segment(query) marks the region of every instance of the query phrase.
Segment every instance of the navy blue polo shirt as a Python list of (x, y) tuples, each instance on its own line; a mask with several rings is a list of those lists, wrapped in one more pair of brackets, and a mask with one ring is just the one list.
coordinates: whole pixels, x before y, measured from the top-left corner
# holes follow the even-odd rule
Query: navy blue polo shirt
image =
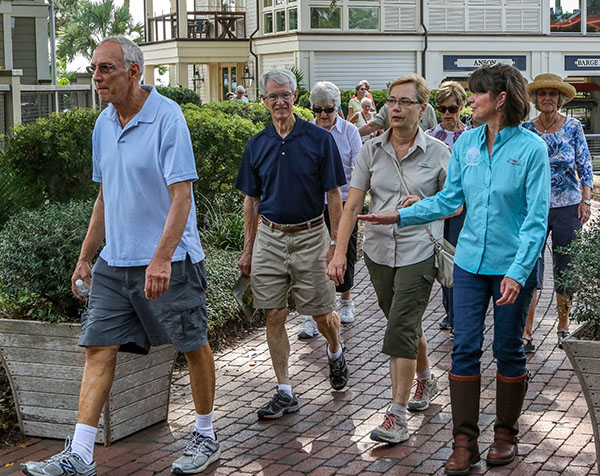
[(261, 197), (258, 212), (269, 220), (281, 224), (302, 223), (317, 217), (323, 213), (325, 192), (332, 190), (346, 183), (344, 171), (339, 152), (332, 135), (327, 130), (303, 120), (296, 115), (296, 123), (290, 134), (283, 139), (277, 132), (272, 124), (248, 141), (237, 178), (236, 187), (248, 196)]

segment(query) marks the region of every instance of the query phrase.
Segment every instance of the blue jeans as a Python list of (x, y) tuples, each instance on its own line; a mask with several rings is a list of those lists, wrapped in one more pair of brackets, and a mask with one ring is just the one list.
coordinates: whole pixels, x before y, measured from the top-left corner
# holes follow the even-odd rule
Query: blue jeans
[(490, 299), (493, 298), (494, 327), (493, 355), (497, 362), (498, 373), (506, 377), (518, 377), (526, 373), (526, 359), (522, 344), (523, 330), (529, 306), (536, 284), (536, 269), (531, 273), (514, 303), (501, 306), (496, 305), (495, 301), (501, 297), (500, 285), (504, 275), (483, 275), (470, 273), (455, 265), (453, 274), (454, 282), (454, 310), (455, 314), (454, 333), (454, 345), (452, 353), (452, 366), (451, 373), (458, 376), (472, 376), (481, 374), (480, 365), (484, 336), (485, 318)]

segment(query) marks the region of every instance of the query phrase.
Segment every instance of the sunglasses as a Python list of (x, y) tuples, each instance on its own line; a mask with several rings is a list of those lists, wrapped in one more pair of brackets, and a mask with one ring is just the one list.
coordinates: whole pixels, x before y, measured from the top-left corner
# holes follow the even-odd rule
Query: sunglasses
[(455, 113), (459, 111), (460, 110), (460, 106), (456, 105), (453, 105), (448, 107), (444, 106), (438, 106), (437, 109), (440, 113), (446, 113), (447, 110), (450, 113)]
[(319, 114), (322, 112), (324, 112), (328, 114), (330, 114), (335, 111), (335, 108), (333, 107), (322, 108), (318, 107), (313, 107), (312, 109), (314, 113)]

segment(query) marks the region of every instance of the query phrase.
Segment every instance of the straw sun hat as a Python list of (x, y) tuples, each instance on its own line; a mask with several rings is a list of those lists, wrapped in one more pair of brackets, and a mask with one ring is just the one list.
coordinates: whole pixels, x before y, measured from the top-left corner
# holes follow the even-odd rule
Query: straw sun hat
[(550, 73), (544, 73), (546, 74), (541, 74), (535, 77), (533, 82), (527, 84), (526, 87), (527, 91), (531, 97), (532, 100), (535, 104), (535, 94), (538, 89), (555, 89), (565, 95), (565, 102), (571, 101), (574, 97), (576, 93), (576, 89), (570, 84), (566, 82), (558, 75)]

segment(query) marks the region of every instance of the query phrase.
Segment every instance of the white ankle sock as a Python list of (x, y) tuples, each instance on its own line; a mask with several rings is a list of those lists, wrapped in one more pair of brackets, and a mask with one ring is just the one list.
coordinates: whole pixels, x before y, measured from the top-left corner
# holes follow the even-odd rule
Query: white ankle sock
[(209, 414), (203, 415), (196, 412), (196, 421), (194, 426), (194, 430), (201, 435), (216, 440), (216, 437), (213, 428), (212, 420), (213, 416), (212, 410)]
[(427, 367), (427, 368), (421, 371), (417, 371), (416, 374), (417, 378), (424, 378), (428, 380), (432, 379), (431, 378), (431, 372), (429, 367)]
[(76, 426), (73, 438), (71, 444), (71, 452), (79, 455), (86, 464), (90, 464), (93, 460), (93, 456), (96, 433), (97, 433), (97, 428), (87, 425), (78, 423)]
[(353, 304), (353, 303), (352, 299), (346, 300), (344, 300), (340, 299), (340, 303), (343, 304), (347, 304), (349, 305)]
[(292, 387), (291, 385), (283, 384), (278, 384), (277, 387), (278, 391), (280, 390), (286, 393), (288, 396), (293, 397)]
[(330, 359), (335, 360), (339, 358), (342, 354), (342, 348), (341, 344), (342, 343), (338, 344), (338, 351), (334, 353), (333, 352), (332, 353), (328, 344), (327, 348), (327, 354)]
[(392, 402), (389, 408), (389, 412), (394, 414), (398, 416), (402, 422), (406, 422), (407, 418), (407, 406), (405, 406), (395, 402)]

